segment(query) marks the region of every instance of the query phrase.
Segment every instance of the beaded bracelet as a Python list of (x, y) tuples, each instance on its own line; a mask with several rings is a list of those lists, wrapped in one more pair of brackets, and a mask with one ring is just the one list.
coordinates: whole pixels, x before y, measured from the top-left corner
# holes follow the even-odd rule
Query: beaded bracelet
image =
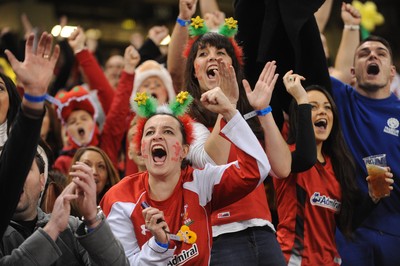
[(191, 21), (189, 20), (185, 20), (178, 17), (177, 18), (176, 22), (181, 26), (184, 27), (189, 25)]
[(247, 120), (253, 117), (258, 115), (259, 116), (264, 116), (271, 112), (273, 107), (269, 106), (264, 109), (260, 110), (256, 110), (248, 113), (244, 115), (244, 119)]
[(43, 102), (47, 98), (47, 94), (46, 94), (39, 96), (34, 96), (27, 93), (26, 94), (25, 92), (23, 97), (28, 101), (34, 103), (39, 103)]
[(350, 25), (346, 24), (345, 26), (344, 24), (344, 29), (347, 29), (351, 31), (356, 31), (360, 29), (360, 26), (358, 25)]

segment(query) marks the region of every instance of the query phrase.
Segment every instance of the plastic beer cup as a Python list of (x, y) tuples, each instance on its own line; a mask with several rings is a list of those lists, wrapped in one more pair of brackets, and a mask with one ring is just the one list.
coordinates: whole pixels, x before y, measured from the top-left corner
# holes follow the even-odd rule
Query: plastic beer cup
[(367, 169), (370, 180), (369, 179), (372, 195), (377, 198), (388, 197), (390, 194), (389, 184), (385, 180), (386, 176), (385, 175), (387, 163), (386, 165), (386, 154), (380, 154), (378, 155), (374, 155), (367, 157), (363, 158)]

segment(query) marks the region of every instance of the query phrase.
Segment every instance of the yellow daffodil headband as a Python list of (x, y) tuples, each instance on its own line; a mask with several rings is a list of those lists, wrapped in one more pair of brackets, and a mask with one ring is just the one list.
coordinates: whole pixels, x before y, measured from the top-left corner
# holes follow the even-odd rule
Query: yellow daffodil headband
[[(243, 65), (243, 59), (242, 61), (243, 54), (242, 50), (233, 38), (236, 34), (238, 30), (238, 26), (237, 23), (239, 22), (232, 17), (228, 17), (230, 18), (226, 18), (224, 24), (219, 27), (218, 33), (228, 38), (232, 45), (234, 49), (235, 55), (239, 61), (240, 65)], [(191, 18), (191, 22), (189, 26), (189, 34), (191, 38), (189, 40), (186, 48), (183, 54), (187, 58), (194, 43), (198, 38), (200, 36), (210, 32), (204, 20), (199, 16), (194, 17), (196, 18)]]

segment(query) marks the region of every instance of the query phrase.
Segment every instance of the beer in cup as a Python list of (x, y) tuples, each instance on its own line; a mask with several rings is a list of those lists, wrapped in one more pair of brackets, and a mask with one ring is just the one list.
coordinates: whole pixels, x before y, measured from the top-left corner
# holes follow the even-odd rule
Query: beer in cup
[(385, 181), (386, 175), (385, 177), (386, 167), (386, 154), (381, 154), (377, 155), (373, 155), (368, 157), (363, 158), (370, 178), (369, 183), (370, 181), (371, 192), (374, 197), (379, 198), (386, 197), (390, 195), (389, 184)]

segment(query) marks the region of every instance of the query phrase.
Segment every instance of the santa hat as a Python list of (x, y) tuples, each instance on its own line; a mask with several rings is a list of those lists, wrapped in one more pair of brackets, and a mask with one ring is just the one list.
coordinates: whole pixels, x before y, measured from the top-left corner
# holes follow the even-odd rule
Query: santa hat
[(84, 87), (80, 86), (75, 86), (69, 91), (62, 91), (57, 94), (55, 98), (57, 99), (56, 105), (56, 109), (59, 119), (65, 124), (72, 111), (79, 110), (86, 110), (95, 120), (97, 117), (97, 110), (94, 103), (92, 101), (89, 93)]
[[(150, 77), (155, 76), (161, 79), (168, 93), (168, 102), (174, 99), (176, 95), (173, 86), (172, 79), (169, 73), (164, 66), (153, 60), (148, 60), (143, 63), (136, 69), (133, 90), (130, 99), (130, 103), (133, 103), (139, 88), (146, 79)], [(135, 110), (135, 106), (131, 105), (132, 109)]]

